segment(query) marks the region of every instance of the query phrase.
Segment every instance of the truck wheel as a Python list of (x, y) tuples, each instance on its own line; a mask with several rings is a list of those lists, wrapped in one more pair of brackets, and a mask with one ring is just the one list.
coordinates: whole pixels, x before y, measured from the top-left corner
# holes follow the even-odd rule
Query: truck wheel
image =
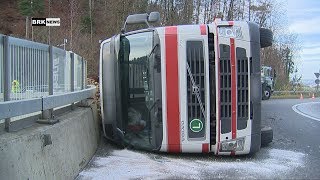
[(263, 28), (260, 28), (260, 42), (261, 48), (263, 48), (268, 47), (272, 45), (273, 38), (273, 34), (271, 30)]
[(265, 147), (266, 146), (270, 143), (272, 142), (273, 138), (273, 131), (271, 127), (263, 127), (261, 130), (261, 147)]
[(266, 100), (270, 99), (271, 95), (271, 91), (270, 87), (266, 87), (265, 89), (264, 87), (262, 94), (263, 92), (262, 97), (263, 98), (261, 99)]

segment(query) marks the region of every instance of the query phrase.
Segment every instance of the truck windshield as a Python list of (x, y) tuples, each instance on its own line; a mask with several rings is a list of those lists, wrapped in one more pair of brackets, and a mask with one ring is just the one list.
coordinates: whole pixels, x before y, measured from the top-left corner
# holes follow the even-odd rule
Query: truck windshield
[(158, 101), (162, 97), (156, 97), (155, 90), (159, 85), (161, 90), (161, 82), (155, 82), (155, 79), (159, 73), (155, 67), (155, 57), (154, 53), (158, 52), (157, 47), (154, 44), (154, 32), (143, 32), (141, 33), (133, 34), (120, 37), (120, 44), (119, 56), (120, 64), (121, 96), (122, 116), (122, 128), (124, 132), (124, 140), (126, 144), (136, 148), (152, 150), (158, 147), (159, 143), (156, 142), (159, 136), (155, 127), (160, 126), (155, 123), (162, 121), (156, 115), (161, 107)]
[(264, 77), (270, 77), (271, 75), (271, 69), (270, 68), (262, 67), (261, 70), (261, 76)]

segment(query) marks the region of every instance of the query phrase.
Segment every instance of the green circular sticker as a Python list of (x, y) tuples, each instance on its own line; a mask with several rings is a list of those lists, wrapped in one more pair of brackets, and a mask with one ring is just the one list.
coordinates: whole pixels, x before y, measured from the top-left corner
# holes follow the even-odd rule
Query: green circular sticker
[(201, 131), (203, 128), (203, 124), (201, 120), (197, 119), (193, 119), (190, 123), (189, 126), (191, 130), (191, 131), (196, 132), (196, 133)]

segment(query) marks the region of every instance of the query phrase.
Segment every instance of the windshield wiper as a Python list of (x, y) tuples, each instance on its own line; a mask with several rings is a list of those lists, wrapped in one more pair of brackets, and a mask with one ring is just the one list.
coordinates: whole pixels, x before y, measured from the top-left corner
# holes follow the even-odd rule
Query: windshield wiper
[(157, 46), (158, 48), (159, 44), (156, 44), (152, 49), (149, 55), (148, 54), (148, 59), (150, 59), (150, 57), (154, 52)]

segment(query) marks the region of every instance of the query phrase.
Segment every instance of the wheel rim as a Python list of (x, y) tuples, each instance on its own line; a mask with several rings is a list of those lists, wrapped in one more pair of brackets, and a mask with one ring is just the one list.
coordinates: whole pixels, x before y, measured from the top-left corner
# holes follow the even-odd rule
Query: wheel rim
[(265, 93), (264, 91), (265, 97), (269, 97), (270, 95), (269, 91), (265, 91)]

